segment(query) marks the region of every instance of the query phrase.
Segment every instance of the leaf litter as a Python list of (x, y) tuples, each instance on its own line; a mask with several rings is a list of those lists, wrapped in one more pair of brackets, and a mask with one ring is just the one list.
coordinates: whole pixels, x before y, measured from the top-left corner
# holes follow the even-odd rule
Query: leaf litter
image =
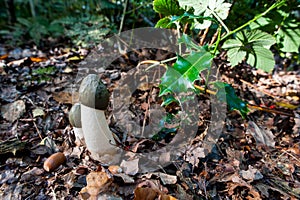
[[(0, 77), (1, 85), (0, 105), (1, 109), (0, 128), (1, 132), (0, 139), (0, 172), (0, 197), (4, 199), (45, 198), (69, 199), (78, 198), (119, 199), (190, 199), (195, 198), (208, 199), (213, 198), (258, 199), (299, 198), (300, 183), (299, 108), (299, 71), (286, 72), (278, 69), (272, 77), (246, 65), (241, 68), (231, 68), (222, 62), (222, 56), (216, 61), (221, 67), (224, 80), (232, 85), (242, 99), (269, 107), (273, 105), (285, 110), (292, 110), (296, 118), (258, 111), (252, 111), (248, 116), (249, 120), (241, 118), (235, 111), (229, 112), (221, 135), (211, 153), (207, 155), (201, 145), (202, 140), (210, 119), (210, 107), (207, 96), (200, 96), (199, 132), (194, 140), (190, 142), (186, 152), (182, 153), (174, 163), (159, 170), (146, 174), (136, 173), (138, 169), (137, 160), (115, 167), (103, 166), (90, 158), (85, 147), (75, 142), (74, 132), (67, 119), (67, 115), (73, 101), (70, 87), (77, 72), (78, 62), (86, 56), (88, 51), (83, 49), (54, 48), (46, 53), (30, 49), (31, 54), (22, 54), (23, 49), (11, 53), (0, 62), (4, 63)], [(140, 60), (150, 59), (140, 55), (146, 55), (159, 60), (174, 56), (163, 51), (144, 49), (138, 53), (132, 52), (117, 59), (109, 68), (101, 70), (100, 75), (106, 82), (111, 92), (117, 86), (118, 79), (130, 69), (134, 68)], [(134, 113), (144, 121), (149, 104), (147, 98), (151, 97), (152, 104), (159, 100), (157, 91), (153, 93), (148, 88), (139, 91), (133, 98)], [(129, 143), (129, 150), (141, 151), (158, 147), (150, 139), (142, 140), (134, 136), (121, 138), (121, 132), (116, 132), (125, 146)], [(44, 172), (43, 163), (53, 152), (62, 151), (67, 157), (67, 162), (63, 164), (52, 173)], [(240, 83), (241, 78), (261, 89), (257, 90)], [(171, 135), (165, 135), (160, 144), (165, 144)], [(275, 98), (266, 94), (271, 92)], [(112, 122), (111, 127), (117, 129)], [(13, 104), (19, 105), (18, 110)], [(297, 106), (292, 108), (289, 104)]]

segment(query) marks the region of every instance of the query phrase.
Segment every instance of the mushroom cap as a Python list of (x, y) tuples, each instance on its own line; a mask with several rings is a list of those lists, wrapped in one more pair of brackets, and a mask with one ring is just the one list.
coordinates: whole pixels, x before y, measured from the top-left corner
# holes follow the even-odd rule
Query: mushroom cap
[(89, 74), (83, 79), (79, 89), (79, 96), (80, 102), (84, 105), (89, 107), (101, 110), (106, 110), (108, 106), (109, 100), (109, 93), (106, 87), (101, 80), (96, 74)]
[(69, 113), (69, 118), (70, 124), (74, 127), (80, 128), (82, 127), (81, 120), (81, 108), (80, 103), (77, 103), (73, 105)]

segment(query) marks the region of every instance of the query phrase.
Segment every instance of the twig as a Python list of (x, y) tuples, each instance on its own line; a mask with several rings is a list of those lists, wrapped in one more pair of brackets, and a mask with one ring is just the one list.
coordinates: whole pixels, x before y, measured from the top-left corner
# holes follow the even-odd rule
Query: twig
[(256, 90), (257, 90), (265, 94), (274, 98), (274, 99), (278, 99), (279, 98), (273, 95), (269, 92), (263, 89), (261, 89), (254, 85), (242, 79), (241, 78), (241, 82), (255, 89)]
[[(35, 127), (38, 134), (41, 140), (43, 140), (43, 138), (40, 131), (37, 126), (35, 122), (35, 120), (31, 121), (33, 122), (34, 126)], [(33, 119), (35, 119), (33, 117), (29, 112), (30, 117)]]
[[(294, 117), (294, 115), (293, 114), (281, 111), (267, 108), (247, 103), (247, 107), (251, 109), (259, 110), (267, 112), (272, 113), (288, 116), (290, 117)], [(203, 92), (214, 95), (218, 94), (217, 93), (217, 92), (210, 90), (204, 88), (195, 84), (194, 83), (194, 87), (198, 89)]]
[(202, 46), (203, 46), (205, 39), (209, 30), (209, 27), (207, 27), (204, 32), (200, 41), (199, 45)]

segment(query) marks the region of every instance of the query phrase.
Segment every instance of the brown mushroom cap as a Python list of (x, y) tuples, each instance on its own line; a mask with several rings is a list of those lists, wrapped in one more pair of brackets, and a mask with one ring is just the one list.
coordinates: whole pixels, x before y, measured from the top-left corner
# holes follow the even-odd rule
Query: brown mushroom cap
[(106, 87), (101, 80), (96, 74), (89, 74), (83, 79), (79, 89), (79, 97), (81, 104), (82, 104), (91, 108), (93, 108), (101, 110), (106, 110), (108, 106), (109, 100), (109, 93)]
[(73, 127), (80, 128), (82, 127), (81, 120), (81, 110), (80, 103), (77, 103), (73, 105), (69, 113), (69, 119), (70, 123)]

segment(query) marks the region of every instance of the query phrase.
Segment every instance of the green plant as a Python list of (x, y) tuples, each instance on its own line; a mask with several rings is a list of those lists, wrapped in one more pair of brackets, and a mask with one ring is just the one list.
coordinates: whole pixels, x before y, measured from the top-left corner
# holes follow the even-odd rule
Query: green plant
[[(226, 20), (232, 9), (237, 16), (241, 14), (236, 8), (232, 8), (232, 4), (223, 0), (204, 0), (200, 1), (186, 0), (153, 0), (153, 6), (154, 10), (164, 17), (157, 22), (156, 27), (163, 28), (176, 28), (179, 35), (180, 31), (184, 32), (177, 43), (180, 45), (185, 44), (191, 51), (186, 55), (178, 55), (175, 64), (171, 67), (168, 66), (165, 74), (161, 77), (160, 92), (160, 96), (173, 94), (176, 95), (181, 92), (185, 92), (188, 90), (198, 91), (199, 87), (195, 87), (195, 81), (200, 80), (199, 72), (206, 70), (210, 73), (212, 60), (221, 50), (227, 50), (228, 59), (232, 67), (237, 66), (243, 61), (254, 67), (269, 72), (273, 70), (275, 63), (271, 47), (281, 52), (298, 52), (300, 41), (300, 27), (298, 21), (294, 19), (295, 13), (293, 9), (299, 7), (296, 1), (292, 1), (280, 0), (270, 5), (267, 1), (262, 1), (263, 6), (259, 8), (260, 13), (247, 9), (243, 11), (247, 20), (237, 26), (231, 24), (238, 24)], [(226, 95), (227, 104), (230, 110), (238, 110), (244, 118), (248, 112), (247, 103), (239, 99), (231, 86), (225, 83), (218, 82), (213, 84), (217, 89), (223, 88)], [(186, 33), (191, 35), (201, 32), (201, 36), (200, 43), (206, 45), (199, 45), (193, 42)], [(256, 2), (244, 0), (244, 3), (253, 4)], [(239, 8), (242, 3), (235, 3)], [(232, 26), (226, 26), (227, 21)], [(165, 98), (170, 104), (170, 98)], [(206, 87), (212, 84), (208, 82)], [(217, 93), (216, 96), (223, 96)], [(231, 20), (237, 18), (233, 16)]]
[(9, 13), (7, 7), (5, 10), (5, 4), (0, 2), (0, 5), (4, 5), (0, 9), (1, 16), (4, 16), (0, 20), (0, 35), (5, 41), (3, 42), (13, 45), (20, 45), (25, 43), (32, 42), (38, 45), (43, 45), (43, 41), (49, 37), (56, 39), (58, 38), (67, 36), (75, 45), (81, 45), (85, 47), (89, 46), (93, 43), (94, 44), (99, 43), (108, 32), (116, 28), (108, 21), (114, 19), (108, 19), (105, 14), (111, 15), (113, 10), (120, 10), (120, 6), (107, 0), (95, 1), (91, 0), (81, 1), (77, 0), (73, 1), (67, 0), (69, 1), (53, 0), (44, 2), (40, 2), (32, 0), (14, 0), (14, 9), (16, 22), (12, 24), (9, 20), (11, 13)]

